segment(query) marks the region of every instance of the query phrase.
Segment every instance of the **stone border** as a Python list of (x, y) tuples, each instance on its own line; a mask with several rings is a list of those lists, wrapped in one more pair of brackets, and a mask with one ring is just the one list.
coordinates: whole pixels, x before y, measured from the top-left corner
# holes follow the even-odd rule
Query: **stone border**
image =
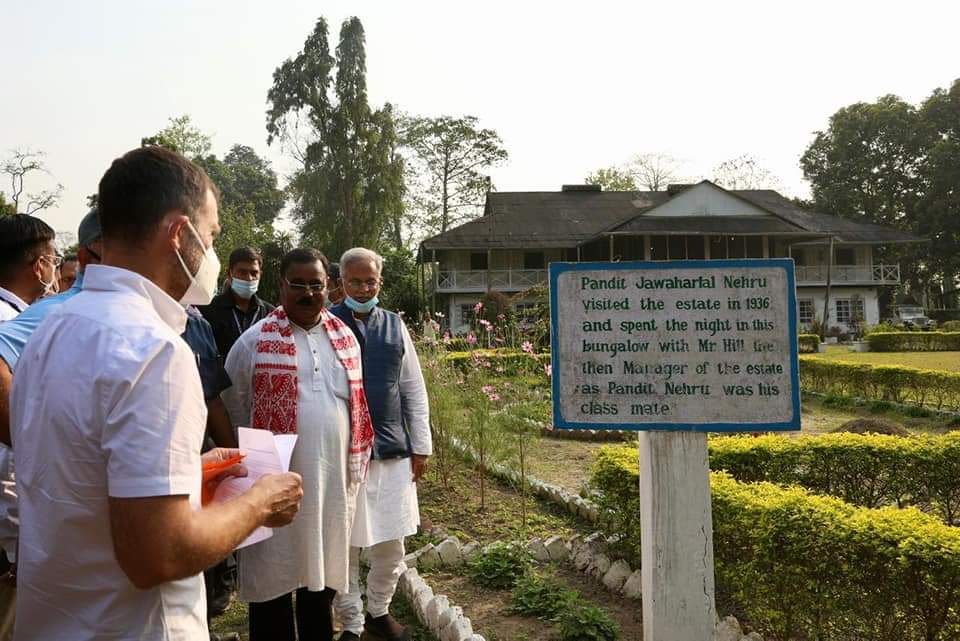
[(557, 429), (550, 425), (541, 425), (541, 436), (554, 439), (565, 440), (571, 440), (585, 442), (604, 442), (609, 443), (628, 442), (632, 437), (635, 438), (636, 432), (623, 430), (587, 430)]

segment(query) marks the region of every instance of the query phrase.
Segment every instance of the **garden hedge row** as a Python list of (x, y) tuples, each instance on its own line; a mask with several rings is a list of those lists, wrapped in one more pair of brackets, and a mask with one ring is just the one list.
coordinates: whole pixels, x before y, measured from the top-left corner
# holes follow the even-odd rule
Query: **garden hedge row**
[(871, 400), (883, 400), (901, 403), (912, 402), (919, 406), (932, 405), (938, 409), (960, 407), (960, 374), (941, 370), (927, 370), (903, 366), (874, 365), (830, 360), (816, 357), (805, 356), (800, 358), (801, 387), (805, 390), (856, 397)]
[(818, 352), (820, 341), (820, 337), (815, 334), (800, 334), (798, 337), (798, 349), (800, 353), (814, 353)]
[[(833, 497), (819, 496), (799, 487), (786, 488), (770, 483), (740, 483), (724, 472), (711, 473), (715, 564), (718, 589), (732, 598), (767, 639), (835, 641), (943, 641), (960, 639), (960, 528), (951, 527), (913, 508), (860, 508)], [(608, 534), (625, 534), (628, 543), (639, 551), (639, 505), (637, 451), (634, 447), (606, 447), (597, 455), (592, 484), (603, 493), (599, 500)]]
[(871, 350), (878, 352), (946, 351), (960, 351), (960, 331), (947, 332), (941, 331), (932, 331), (930, 332), (891, 332), (871, 333), (866, 338)]
[(542, 373), (542, 368), (550, 362), (550, 353), (530, 354), (522, 351), (499, 349), (495, 350), (481, 349), (471, 351), (451, 352), (445, 355), (444, 359), (458, 368), (465, 373), (479, 366), (485, 367), (488, 362), (491, 370), (498, 375), (505, 375), (509, 376), (534, 369)]
[(909, 437), (869, 434), (836, 433), (816, 436), (789, 437), (779, 435), (714, 437), (709, 441), (710, 469), (726, 471), (740, 482), (766, 481), (784, 485), (799, 485), (817, 493), (834, 496), (856, 505), (872, 508), (894, 505), (901, 507), (912, 505), (937, 516), (946, 523), (953, 524), (960, 518), (960, 433)]

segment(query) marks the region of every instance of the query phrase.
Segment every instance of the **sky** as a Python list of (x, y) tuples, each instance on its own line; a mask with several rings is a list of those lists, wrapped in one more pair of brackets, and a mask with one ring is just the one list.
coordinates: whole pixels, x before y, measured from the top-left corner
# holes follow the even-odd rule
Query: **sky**
[(213, 151), (222, 156), (234, 143), (246, 144), (270, 160), (282, 178), (294, 168), (278, 146), (266, 146), (265, 107), (274, 68), (299, 51), (318, 17), (326, 17), (335, 44), (343, 19), (358, 15), (366, 31), (368, 94), (373, 107), (387, 102), (416, 115), (473, 115), (500, 134), (511, 158), (490, 173), (499, 191), (557, 190), (564, 183), (580, 183), (594, 169), (622, 163), (637, 153), (667, 153), (683, 161), (688, 175), (706, 175), (722, 161), (748, 153), (780, 179), (781, 191), (790, 197), (809, 194), (798, 160), (816, 131), (827, 127), (830, 115), (843, 106), (893, 93), (915, 104), (960, 76), (960, 50), (956, 36), (960, 3), (915, 0), (911, 3), (855, 0), (763, 2), (673, 0), (659, 3), (594, 0), (590, 2), (537, 1), (437, 2), (237, 0), (83, 1), (4, 2), (0, 43), (0, 158), (16, 147), (43, 151), (52, 176), (28, 181), (27, 192), (58, 182), (65, 186), (60, 205), (39, 215), (57, 230), (74, 231), (109, 162), (165, 126), (169, 118), (188, 113), (199, 128), (213, 136)]

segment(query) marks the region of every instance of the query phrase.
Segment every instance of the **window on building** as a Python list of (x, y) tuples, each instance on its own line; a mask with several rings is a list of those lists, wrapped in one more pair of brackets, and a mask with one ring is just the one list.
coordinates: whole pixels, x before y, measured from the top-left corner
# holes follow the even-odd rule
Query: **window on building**
[(705, 251), (704, 236), (688, 236), (686, 240), (687, 258), (691, 260), (701, 259), (705, 259)]
[(539, 304), (534, 302), (526, 302), (522, 303), (516, 303), (514, 306), (515, 317), (518, 323), (525, 325), (531, 325), (536, 323), (538, 319), (538, 310)]
[(711, 236), (709, 240), (710, 244), (710, 259), (725, 259), (728, 257), (727, 253), (726, 240), (726, 236)]
[(470, 270), (488, 270), (488, 254), (485, 252), (472, 252), (470, 255)]
[(863, 321), (865, 317), (864, 312), (863, 299), (838, 299), (836, 302), (836, 322), (848, 324), (854, 321)]
[(523, 258), (524, 264), (524, 269), (530, 270), (537, 269), (544, 269), (545, 265), (545, 259), (544, 254), (541, 250), (537, 252), (524, 252)]
[(839, 247), (835, 249), (835, 265), (856, 265), (856, 256), (855, 249), (851, 247)]
[(798, 300), (798, 320), (800, 324), (805, 325), (813, 324), (815, 312), (813, 300), (807, 299)]
[(738, 259), (746, 257), (745, 250), (745, 238), (741, 236), (729, 236), (727, 239), (727, 257), (731, 259)]
[(763, 236), (745, 236), (746, 246), (746, 258), (763, 258)]
[(651, 260), (668, 260), (667, 243), (667, 237), (661, 236), (650, 236), (650, 254)]
[(474, 320), (475, 315), (474, 310), (474, 304), (461, 304), (459, 307), (459, 325), (470, 325)]

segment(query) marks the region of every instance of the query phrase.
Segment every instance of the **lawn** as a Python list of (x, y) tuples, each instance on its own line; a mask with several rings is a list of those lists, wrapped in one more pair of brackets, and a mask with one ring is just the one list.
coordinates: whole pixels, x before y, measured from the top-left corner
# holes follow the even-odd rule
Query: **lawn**
[(850, 352), (846, 346), (840, 345), (829, 345), (827, 352), (810, 355), (818, 358), (876, 365), (896, 365), (927, 369), (935, 369), (960, 373), (960, 352), (955, 351), (949, 352)]

